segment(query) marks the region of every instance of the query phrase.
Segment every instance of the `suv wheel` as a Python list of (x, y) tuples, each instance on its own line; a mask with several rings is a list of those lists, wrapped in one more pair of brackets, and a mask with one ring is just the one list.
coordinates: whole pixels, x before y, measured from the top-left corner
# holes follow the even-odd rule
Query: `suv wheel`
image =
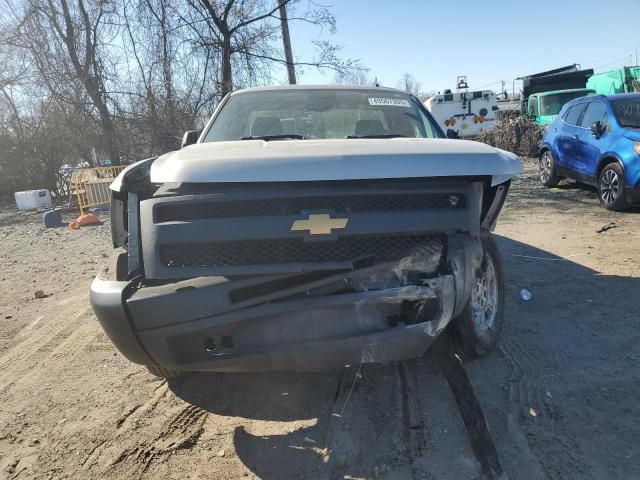
[(469, 358), (475, 358), (485, 356), (496, 348), (500, 337), (504, 320), (504, 280), (501, 259), (498, 248), (493, 236), (489, 235), (484, 238), (485, 253), (482, 263), (476, 271), (471, 295), (461, 314), (452, 321), (452, 336), (463, 355)]
[(556, 171), (555, 162), (552, 154), (550, 150), (545, 150), (540, 157), (539, 162), (539, 177), (542, 184), (548, 187), (554, 187), (558, 185), (560, 178)]
[(605, 166), (600, 175), (598, 183), (598, 189), (600, 201), (603, 206), (610, 210), (618, 211), (627, 209), (629, 205), (625, 198), (624, 175), (622, 169), (618, 163), (612, 163)]

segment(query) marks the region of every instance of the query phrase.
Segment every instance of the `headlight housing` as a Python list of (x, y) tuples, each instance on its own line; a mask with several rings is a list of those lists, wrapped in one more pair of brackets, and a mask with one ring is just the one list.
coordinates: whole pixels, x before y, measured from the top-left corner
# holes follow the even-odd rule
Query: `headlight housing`
[(640, 155), (640, 141), (635, 141), (637, 142), (634, 142), (633, 148), (636, 155)]

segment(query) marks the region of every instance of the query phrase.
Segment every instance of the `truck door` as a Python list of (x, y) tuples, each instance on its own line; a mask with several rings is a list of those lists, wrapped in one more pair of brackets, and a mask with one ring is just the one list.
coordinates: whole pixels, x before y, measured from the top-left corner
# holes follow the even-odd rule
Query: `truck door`
[(533, 122), (537, 123), (539, 114), (538, 101), (538, 96), (530, 96), (527, 102), (527, 113), (529, 117)]
[(565, 114), (561, 122), (553, 124), (550, 128), (556, 128), (556, 124), (559, 130), (556, 135), (556, 142), (555, 149), (558, 153), (558, 161), (559, 165), (570, 169), (576, 170), (579, 162), (579, 146), (578, 141), (581, 128), (579, 125), (585, 108), (585, 103), (580, 103), (570, 107)]
[[(580, 124), (581, 130), (579, 137), (580, 162), (579, 167), (581, 172), (594, 177), (597, 175), (597, 164), (603, 153), (608, 150), (609, 144), (610, 136), (606, 131), (606, 127), (608, 123), (608, 118), (606, 105), (600, 101), (593, 101), (588, 103)], [(604, 130), (601, 136), (597, 139), (591, 130), (591, 125), (597, 121), (601, 122)]]

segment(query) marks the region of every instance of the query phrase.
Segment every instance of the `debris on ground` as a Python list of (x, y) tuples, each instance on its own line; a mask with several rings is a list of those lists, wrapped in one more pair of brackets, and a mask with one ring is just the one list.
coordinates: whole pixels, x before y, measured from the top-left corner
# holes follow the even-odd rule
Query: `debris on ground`
[(539, 125), (530, 121), (526, 116), (519, 116), (505, 119), (493, 128), (477, 136), (476, 140), (507, 151), (515, 153), (521, 156), (527, 156), (536, 157), (539, 143), (541, 141), (543, 133), (543, 128)]
[(55, 209), (44, 212), (42, 216), (43, 224), (48, 228), (54, 228), (62, 226), (62, 208), (55, 208)]
[(34, 298), (37, 299), (43, 299), (48, 297), (50, 295), (44, 294), (46, 293), (42, 290), (36, 290), (34, 293)]
[(307, 436), (304, 439), (305, 442), (315, 444), (317, 443), (316, 440), (313, 439)]
[(93, 214), (86, 214), (80, 216), (74, 221), (69, 224), (69, 229), (78, 229), (83, 226), (93, 225), (102, 223), (99, 217)]
[(605, 225), (600, 228), (601, 229), (596, 230), (596, 233), (602, 233), (614, 228), (617, 228), (617, 224), (613, 222), (610, 223)]
[(520, 295), (521, 299), (525, 301), (528, 301), (532, 299), (532, 294), (528, 289), (524, 288), (522, 290), (521, 288)]

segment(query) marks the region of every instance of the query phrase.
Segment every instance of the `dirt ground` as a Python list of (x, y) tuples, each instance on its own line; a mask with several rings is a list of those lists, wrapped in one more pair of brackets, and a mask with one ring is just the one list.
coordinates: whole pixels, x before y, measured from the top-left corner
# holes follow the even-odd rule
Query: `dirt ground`
[[(452, 394), (432, 355), (394, 365), (352, 367), (319, 374), (195, 374), (171, 383), (154, 378), (144, 368), (127, 362), (112, 346), (94, 318), (87, 299), (90, 281), (109, 252), (109, 224), (77, 230), (43, 228), (39, 215), (4, 207), (0, 213), (0, 478), (101, 478), (330, 479), (481, 478), (481, 472)], [(549, 191), (538, 186), (533, 162), (527, 161), (524, 174), (515, 182), (497, 229), (506, 275), (506, 325), (501, 348), (488, 357), (465, 365), (491, 431), (502, 464), (509, 479), (640, 479), (640, 324), (637, 311), (640, 288), (640, 209), (618, 214), (599, 208), (595, 192), (571, 183)], [(530, 290), (533, 299), (524, 302), (519, 295), (522, 288)], [(615, 227), (597, 234), (599, 228), (613, 222)], [(35, 290), (43, 290), (46, 298), (34, 299)]]

